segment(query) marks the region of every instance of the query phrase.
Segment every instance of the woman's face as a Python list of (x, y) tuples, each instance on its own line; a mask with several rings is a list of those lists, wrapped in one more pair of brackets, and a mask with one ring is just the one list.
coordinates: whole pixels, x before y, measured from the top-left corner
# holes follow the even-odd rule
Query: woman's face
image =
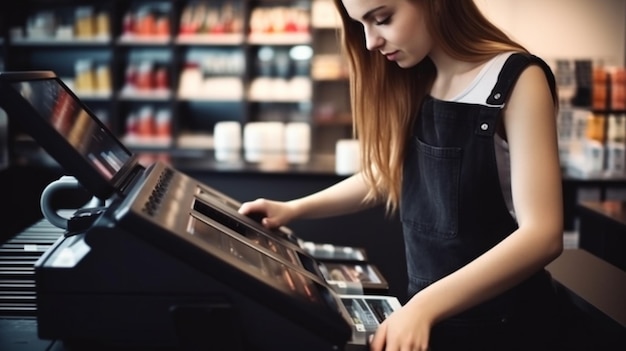
[(362, 24), (365, 35), (367, 49), (371, 51), (378, 51), (389, 60), (395, 62), (401, 67), (406, 68), (414, 66), (430, 53), (432, 46), (432, 40), (427, 30), (422, 9), (415, 1), (407, 0), (341, 0), (347, 12), (352, 19)]

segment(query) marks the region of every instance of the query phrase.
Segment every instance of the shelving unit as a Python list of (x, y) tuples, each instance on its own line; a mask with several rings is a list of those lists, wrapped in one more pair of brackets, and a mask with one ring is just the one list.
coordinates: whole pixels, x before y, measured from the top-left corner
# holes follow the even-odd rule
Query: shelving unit
[[(211, 149), (213, 126), (220, 121), (237, 121), (243, 124), (256, 121), (306, 121), (312, 126), (314, 152), (334, 152), (334, 141), (351, 135), (347, 78), (341, 73), (317, 79), (312, 73), (313, 61), (322, 55), (339, 59), (336, 30), (334, 26), (315, 27), (312, 12), (320, 8), (329, 11), (330, 0), (172, 0), (102, 0), (25, 0), (16, 4), (17, 11), (6, 17), (3, 25), (6, 70), (54, 70), (128, 146), (137, 151), (185, 153)], [(285, 28), (281, 34), (274, 28), (263, 31), (262, 25), (283, 23)], [(83, 89), (85, 82), (80, 73), (85, 71), (91, 75), (92, 88)], [(263, 16), (270, 20), (263, 22)]]

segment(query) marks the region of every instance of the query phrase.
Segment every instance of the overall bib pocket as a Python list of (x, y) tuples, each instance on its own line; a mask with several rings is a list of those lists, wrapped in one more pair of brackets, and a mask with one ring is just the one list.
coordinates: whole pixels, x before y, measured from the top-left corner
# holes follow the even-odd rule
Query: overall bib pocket
[(429, 145), (421, 141), (416, 137), (412, 137), (409, 153), (416, 153), (415, 157), (408, 157), (416, 163), (404, 165), (403, 193), (405, 197), (402, 202), (402, 219), (405, 227), (412, 227), (415, 234), (443, 238), (453, 238), (458, 234), (459, 210), (460, 174), (462, 155), (462, 149), (458, 147), (441, 147)]

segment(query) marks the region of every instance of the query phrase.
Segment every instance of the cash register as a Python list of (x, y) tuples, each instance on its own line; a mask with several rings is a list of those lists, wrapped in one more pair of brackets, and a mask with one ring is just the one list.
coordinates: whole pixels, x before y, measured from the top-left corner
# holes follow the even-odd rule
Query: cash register
[[(337, 351), (366, 349), (368, 337), (387, 316), (400, 307), (397, 298), (383, 294), (386, 282), (363, 258), (358, 251), (336, 250), (339, 260), (321, 245), (302, 241), (288, 228), (266, 229), (253, 217), (238, 214), (238, 201), (161, 161), (145, 166), (52, 71), (0, 72), (0, 104), (53, 158), (91, 194), (102, 201), (102, 206), (80, 208), (68, 221), (67, 231), (35, 263), (38, 335), (44, 339), (62, 340), (76, 348), (138, 349), (321, 350)], [(360, 256), (353, 260), (345, 256), (347, 252)]]

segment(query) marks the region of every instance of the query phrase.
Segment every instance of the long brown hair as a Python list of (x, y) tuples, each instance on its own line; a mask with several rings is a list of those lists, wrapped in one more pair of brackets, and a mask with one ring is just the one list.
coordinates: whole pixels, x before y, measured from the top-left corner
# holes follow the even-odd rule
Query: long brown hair
[[(347, 57), (350, 75), (350, 93), (354, 135), (360, 142), (363, 174), (370, 188), (366, 201), (384, 200), (388, 214), (397, 210), (400, 200), (404, 151), (414, 119), (423, 99), (429, 92), (437, 73), (433, 62), (427, 57), (412, 68), (401, 68), (377, 52), (367, 51), (363, 27), (348, 15), (341, 0), (334, 0), (342, 21), (341, 40), (343, 50)], [(524, 47), (513, 40), (488, 20), (480, 11), (472, 0), (403, 0), (413, 2), (424, 12), (427, 29), (435, 42), (451, 57), (465, 61), (480, 62), (506, 51), (526, 51)]]

